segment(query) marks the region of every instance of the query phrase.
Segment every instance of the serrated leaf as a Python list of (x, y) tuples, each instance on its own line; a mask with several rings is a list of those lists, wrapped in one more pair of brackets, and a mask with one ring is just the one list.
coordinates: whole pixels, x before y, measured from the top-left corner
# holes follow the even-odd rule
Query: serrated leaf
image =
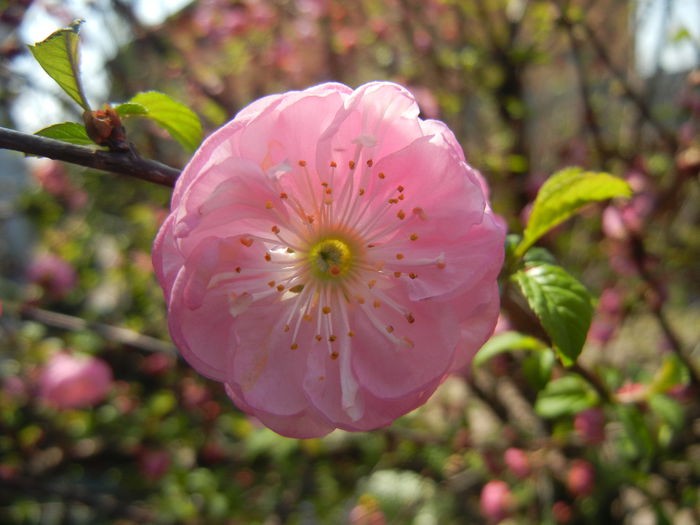
[(473, 361), (473, 366), (480, 366), (495, 356), (502, 353), (514, 350), (532, 350), (534, 351), (546, 349), (546, 345), (537, 339), (514, 331), (509, 331), (494, 336), (488, 340), (476, 354)]
[(120, 117), (141, 116), (146, 115), (148, 111), (143, 105), (135, 103), (130, 102), (126, 102), (119, 105), (114, 108)]
[(46, 72), (63, 90), (69, 96), (85, 110), (89, 110), (89, 105), (83, 91), (80, 79), (78, 46), (79, 42), (78, 32), (83, 20), (77, 20), (68, 27), (58, 30), (42, 41), (28, 46), (33, 56)]
[(522, 241), (515, 252), (520, 257), (542, 236), (559, 224), (569, 218), (577, 211), (588, 203), (604, 200), (616, 197), (628, 197), (632, 194), (629, 185), (623, 180), (604, 172), (588, 172), (576, 167), (561, 170), (550, 177), (543, 185), (537, 195)]
[(65, 122), (46, 127), (36, 132), (35, 135), (51, 138), (74, 144), (83, 145), (90, 145), (95, 146), (95, 144), (88, 136), (85, 128), (83, 125), (73, 122)]
[(594, 390), (581, 378), (573, 375), (569, 375), (550, 382), (539, 395), (534, 407), (537, 414), (545, 418), (553, 418), (574, 414), (596, 405), (598, 401), (598, 397)]
[(592, 299), (585, 287), (561, 267), (549, 264), (538, 264), (517, 272), (513, 275), (528, 303), (539, 319), (544, 329), (552, 340), (555, 349), (563, 364), (568, 366), (574, 363), (581, 351), (591, 322), (593, 312)]
[[(191, 152), (195, 150), (202, 141), (203, 133), (201, 122), (195, 113), (182, 103), (176, 101), (164, 93), (151, 91), (136, 94), (131, 100), (117, 108), (118, 113), (121, 106), (127, 106), (121, 111), (133, 111), (129, 115), (140, 116), (151, 119), (164, 129), (187, 150)], [(146, 113), (135, 113), (141, 110), (135, 106), (143, 108)]]

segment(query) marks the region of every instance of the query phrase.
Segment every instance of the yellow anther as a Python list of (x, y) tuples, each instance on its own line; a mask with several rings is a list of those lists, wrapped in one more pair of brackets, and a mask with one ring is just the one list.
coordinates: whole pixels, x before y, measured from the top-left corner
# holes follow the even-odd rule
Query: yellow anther
[(267, 208), (269, 210), (273, 209), (272, 208), (272, 201), (269, 201), (265, 202), (265, 208)]
[(299, 160), (298, 162), (299, 166), (304, 167), (306, 167), (307, 164), (305, 160)]
[(298, 344), (296, 343), (294, 343), (290, 345), (290, 349), (293, 350), (299, 349), (298, 348)]
[(373, 307), (375, 308), (379, 308), (381, 306), (381, 302), (379, 300), (375, 300), (374, 302), (373, 300)]
[(398, 210), (400, 211), (396, 214), (399, 219), (401, 220), (405, 219), (406, 214), (405, 213), (403, 210)]
[(322, 313), (325, 314), (330, 314), (331, 312), (331, 308), (329, 306), (326, 306), (322, 307)]
[(402, 260), (404, 257), (405, 256), (401, 253), (397, 253), (395, 257), (396, 257), (397, 260)]
[(416, 241), (418, 239), (418, 235), (416, 233), (412, 233), (414, 234), (411, 234), (409, 238), (410, 238), (411, 241)]

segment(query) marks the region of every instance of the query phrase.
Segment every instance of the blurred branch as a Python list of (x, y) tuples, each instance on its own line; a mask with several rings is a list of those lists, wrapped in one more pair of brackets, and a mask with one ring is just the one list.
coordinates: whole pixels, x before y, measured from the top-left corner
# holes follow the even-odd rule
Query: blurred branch
[(125, 152), (115, 152), (95, 149), (90, 147), (77, 145), (44, 137), (28, 134), (5, 128), (0, 127), (0, 148), (8, 149), (22, 152), (26, 154), (35, 155), (63, 161), (117, 174), (126, 175), (157, 184), (172, 187), (181, 172), (177, 169), (155, 161), (142, 158), (133, 149)]
[(594, 30), (587, 22), (585, 18), (575, 21), (567, 17), (565, 12), (561, 9), (560, 16), (560, 23), (569, 31), (575, 31), (578, 27), (582, 30), (597, 56), (613, 75), (620, 84), (625, 95), (637, 108), (640, 113), (644, 118), (655, 130), (666, 146), (670, 151), (675, 152), (678, 148), (678, 143), (675, 135), (664, 126), (652, 113), (650, 108), (643, 96), (638, 93), (632, 86), (625, 73), (618, 68), (613, 62), (606, 47), (600, 40)]
[(19, 311), (21, 316), (51, 327), (75, 332), (89, 330), (111, 341), (149, 352), (161, 352), (171, 354), (177, 354), (174, 346), (164, 341), (138, 333), (128, 329), (95, 322), (90, 322), (80, 318), (29, 306), (22, 306)]

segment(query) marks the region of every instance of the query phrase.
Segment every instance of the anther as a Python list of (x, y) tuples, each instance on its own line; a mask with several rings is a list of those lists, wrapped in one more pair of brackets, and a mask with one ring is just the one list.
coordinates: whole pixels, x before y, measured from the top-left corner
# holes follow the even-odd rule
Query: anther
[(360, 296), (359, 296), (356, 298), (358, 303), (362, 305), (363, 303), (364, 305), (366, 301), (364, 297)]
[(280, 199), (286, 199), (288, 198), (288, 194), (284, 192), (281, 192), (279, 195)]
[(389, 333), (393, 333), (394, 329), (394, 327), (390, 325), (389, 325), (385, 327), (385, 330)]
[(310, 314), (304, 314), (302, 318), (303, 318), (304, 321), (311, 322), (313, 318), (312, 317)]
[(421, 207), (417, 207), (412, 210), (412, 212), (417, 215), (418, 215), (419, 218), (426, 221), (427, 217), (424, 211)]
[(409, 312), (409, 313), (405, 315), (406, 318), (409, 323), (411, 324), (415, 322), (415, 319), (412, 313)]
[(359, 196), (361, 196), (365, 194), (365, 190), (364, 188), (360, 188), (358, 191)]
[(411, 241), (416, 241), (418, 239), (418, 235), (416, 233), (412, 233), (414, 234), (411, 234), (409, 238), (410, 238)]
[(271, 255), (268, 253), (266, 253), (264, 257), (264, 259), (268, 262), (272, 261), (271, 260)]
[(400, 184), (397, 188), (397, 189), (399, 192), (403, 192), (404, 191), (404, 187), (401, 185)]
[(367, 283), (368, 287), (368, 288), (372, 289), (376, 284), (376, 280), (371, 280)]
[(334, 352), (330, 354), (330, 358), (333, 360), (337, 360), (337, 359), (339, 355), (337, 352)]
[(241, 267), (236, 267), (235, 270), (236, 273), (241, 273)]
[(393, 274), (395, 278), (400, 278), (402, 274), (403, 273), (399, 271), (395, 271)]
[(249, 247), (253, 244), (254, 240), (250, 238), (241, 238), (240, 241), (244, 246)]
[(316, 341), (320, 342), (322, 340), (322, 336), (319, 334), (315, 335), (315, 337)]
[(381, 173), (378, 173), (378, 178), (383, 179), (385, 179), (385, 174), (383, 172), (379, 172)]
[(298, 162), (299, 166), (304, 167), (307, 165), (306, 161), (304, 160), (299, 160)]
[(298, 344), (296, 343), (294, 343), (290, 345), (290, 349), (293, 350), (299, 349), (298, 348)]
[(266, 201), (265, 206), (266, 209), (271, 209), (273, 208), (273, 204), (270, 200)]
[(291, 248), (288, 247), (286, 250), (286, 252), (290, 254), (295, 253), (295, 250)]
[(331, 312), (331, 308), (328, 306), (324, 306), (322, 309), (322, 313), (325, 314), (330, 314)]
[(335, 335), (331, 335), (328, 337), (328, 341), (330, 342), (334, 342), (338, 339), (337, 338)]
[(300, 285), (296, 285), (290, 288), (289, 291), (293, 293), (299, 293), (303, 290), (304, 286), (303, 284), (298, 284)]
[(373, 300), (373, 307), (375, 308), (379, 308), (381, 306), (381, 302), (379, 300), (375, 300), (374, 302)]
[(372, 167), (373, 165), (373, 161), (372, 159), (368, 159), (366, 162), (366, 163), (368, 167)]
[(307, 218), (308, 223), (311, 224), (314, 222), (314, 216), (310, 215), (308, 215)]
[(349, 331), (347, 334), (348, 337), (354, 337), (354, 335), (355, 335), (353, 331)]
[(405, 256), (401, 253), (397, 253), (395, 257), (396, 257), (397, 260), (402, 260), (404, 257)]
[(330, 167), (335, 168), (337, 167), (337, 163), (335, 161), (331, 161), (330, 163)]
[(272, 232), (276, 234), (280, 233), (280, 228), (278, 226), (274, 225), (273, 225), (271, 229)]
[(356, 164), (355, 163), (353, 160), (350, 160), (348, 164), (350, 169), (354, 169)]
[(405, 194), (400, 194), (397, 199), (401, 201), (405, 199)]
[(285, 287), (282, 285), (277, 285), (276, 289), (280, 292), (284, 291)]
[(446, 267), (446, 263), (444, 262), (438, 262), (436, 265), (438, 269), (444, 269)]
[(274, 287), (276, 283), (275, 283), (274, 279), (273, 281), (271, 281), (267, 283), (269, 287)]
[(403, 210), (398, 210), (400, 211), (396, 214), (399, 219), (401, 220), (405, 219), (406, 214), (405, 213)]
[(397, 204), (399, 202), (398, 199), (394, 198), (389, 198), (387, 202), (391, 204)]
[(415, 273), (411, 272), (410, 274), (409, 272), (409, 276), (411, 279), (415, 279), (419, 276)]
[(290, 326), (286, 324), (285, 325), (283, 329), (284, 332), (289, 332), (290, 330)]
[(325, 191), (325, 193), (329, 195), (332, 194), (332, 188), (326, 188)]

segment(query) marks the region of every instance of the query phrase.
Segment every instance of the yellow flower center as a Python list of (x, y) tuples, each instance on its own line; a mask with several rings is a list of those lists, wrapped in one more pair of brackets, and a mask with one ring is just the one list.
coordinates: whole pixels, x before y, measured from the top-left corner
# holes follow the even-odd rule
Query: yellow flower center
[(308, 253), (308, 258), (312, 274), (322, 279), (336, 279), (348, 274), (352, 267), (354, 259), (352, 250), (349, 243), (343, 240), (333, 237), (322, 239), (313, 244)]

